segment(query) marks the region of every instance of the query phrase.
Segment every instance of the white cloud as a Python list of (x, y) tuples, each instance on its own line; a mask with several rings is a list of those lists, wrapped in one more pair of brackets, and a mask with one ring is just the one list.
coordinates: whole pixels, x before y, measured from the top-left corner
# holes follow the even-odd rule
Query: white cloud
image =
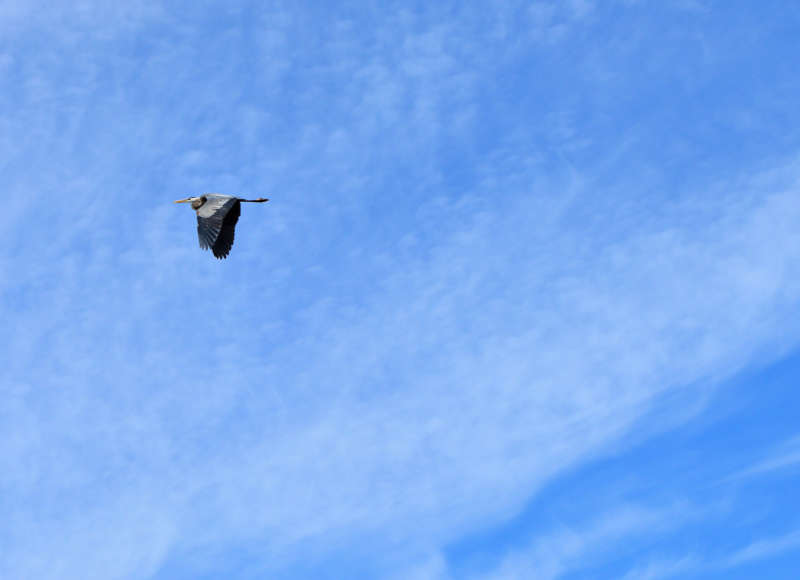
[[(196, 342), (152, 317), (172, 295), (148, 297), (146, 288), (172, 284), (193, 296), (178, 321), (202, 332), (217, 332), (203, 322), (206, 300), (191, 289), (201, 287), (184, 265), (172, 273), (142, 269), (145, 284), (111, 290), (78, 323), (77, 278), (64, 276), (52, 296), (67, 318), (28, 329), (33, 344), (57, 340), (57, 356), (29, 376), (35, 385), (56, 371), (61, 377), (21, 391), (20, 407), (5, 424), (3, 458), (28, 457), (30, 478), (44, 488), (23, 487), (9, 479), (15, 500), (26, 506), (44, 489), (68, 495), (101, 483), (103, 463), (110, 469), (97, 510), (124, 514), (131, 486), (145, 497), (168, 497), (163, 513), (168, 547), (213, 543), (228, 535), (261, 537), (272, 554), (289, 554), (301, 539), (335, 537), (334, 546), (367, 532), (380, 542), (431, 550), (476, 526), (512, 515), (543, 482), (617, 440), (647, 409), (658, 394), (709, 377), (716, 381), (731, 375), (754, 355), (766, 361), (763, 346), (780, 340), (784, 349), (796, 343), (797, 329), (785, 325), (797, 294), (796, 197), (791, 193), (769, 195), (750, 190), (750, 203), (683, 209), (675, 216), (631, 220), (626, 213), (576, 226), (564, 213), (581, 211), (575, 202), (552, 213), (543, 196), (491, 210), (486, 204), (423, 254), (401, 254), (358, 304), (336, 296), (316, 302), (292, 333), (263, 351), (262, 327), (246, 319), (252, 295), (243, 292), (220, 311), (225, 330), (211, 339), (227, 345), (216, 355), (193, 349)], [(77, 512), (62, 515), (64, 529), (93, 529), (72, 539), (92, 546), (98, 530), (111, 541), (134, 528), (124, 520), (105, 526)], [(87, 546), (85, 558), (65, 560), (58, 574), (65, 578), (102, 563)], [(110, 330), (122, 341), (100, 362), (84, 350)], [(128, 561), (146, 560), (153, 549), (148, 542), (120, 542)], [(19, 553), (38, 552), (21, 525), (12, 534)], [(104, 327), (106, 313), (127, 311), (118, 329)], [(51, 536), (39, 531), (37, 544), (56, 551), (57, 527)], [(102, 277), (112, 263), (88, 264), (88, 275)], [(137, 354), (138, 325), (152, 343)], [(260, 317), (269, 322), (275, 310), (267, 303)], [(457, 217), (461, 209), (446, 205), (442, 211)], [(77, 324), (86, 327), (78, 334), (62, 334)], [(67, 261), (57, 267), (63, 275), (71, 271)]]
[(690, 573), (697, 570), (700, 566), (698, 560), (691, 556), (670, 560), (667, 559), (650, 562), (632, 569), (624, 575), (623, 580), (657, 580), (674, 577), (683, 574)]
[[(663, 393), (695, 383), (715, 385), (749, 364), (762, 364), (797, 346), (799, 328), (792, 315), (800, 292), (796, 166), (784, 167), (780, 176), (668, 193), (676, 202), (640, 194), (651, 185), (623, 156), (602, 159), (617, 177), (613, 190), (600, 188), (591, 167), (579, 167), (569, 179), (545, 175), (527, 120), (467, 160), (476, 177), (450, 183), (438, 157), (453, 144), (466, 149), (482, 121), (476, 103), (506, 52), (466, 43), (473, 30), (440, 18), (401, 14), (356, 43), (344, 17), (330, 28), (307, 26), (307, 14), (276, 10), (255, 19), (267, 32), (252, 43), (258, 65), (248, 78), (259, 98), (249, 97), (226, 47), (241, 35), (197, 35), (188, 16), (157, 21), (176, 43), (140, 47), (147, 59), (93, 50), (94, 60), (69, 82), (81, 90), (63, 99), (50, 51), (25, 71), (32, 101), (51, 103), (43, 112), (31, 103), (9, 127), (21, 140), (1, 145), (15, 163), (2, 223), (11, 249), (0, 258), (4, 313), (18, 331), (3, 360), (3, 419), (0, 423), (0, 505), (14, 515), (0, 526), (4, 547), (0, 569), (6, 577), (148, 577), (173, 553), (238, 541), (256, 541), (276, 568), (315, 545), (309, 560), (371, 540), (375, 559), (425, 554), (419, 575), (444, 573), (442, 558), (426, 559), (460, 534), (513, 515), (547, 481), (619, 441)], [(231, 189), (269, 187), (274, 207), (242, 215), (234, 260), (221, 267), (195, 249), (192, 214), (167, 206), (173, 198), (219, 184)], [(329, 30), (333, 57), (318, 68), (308, 67), (308, 30)], [(628, 511), (598, 525), (598, 533), (625, 534), (652, 515)], [(575, 122), (567, 113), (551, 115), (555, 139), (572, 142)], [(556, 39), (566, 17), (546, 11), (528, 15)], [(401, 204), (392, 184), (402, 176), (412, 203)], [(581, 539), (566, 533), (566, 558), (584, 548)], [(332, 78), (341, 90), (327, 94)], [(107, 98), (91, 100), (101, 86)]]
[(568, 573), (590, 567), (595, 560), (612, 545), (649, 535), (661, 533), (684, 523), (689, 514), (685, 505), (655, 510), (633, 506), (624, 506), (603, 515), (598, 520), (577, 528), (569, 527), (545, 533), (533, 541), (530, 545), (507, 556), (496, 568), (485, 576), (494, 580), (512, 580), (528, 578), (536, 578), (544, 580), (559, 578)]
[(723, 561), (721, 565), (726, 568), (732, 568), (753, 561), (771, 557), (784, 553), (791, 550), (800, 550), (800, 529), (781, 536), (757, 540), (735, 552)]
[[(661, 392), (709, 377), (716, 381), (732, 374), (772, 338), (787, 338), (781, 315), (793, 302), (774, 299), (792, 286), (791, 259), (773, 259), (775, 247), (794, 253), (792, 222), (798, 212), (792, 195), (777, 195), (729, 213), (724, 208), (699, 241), (692, 221), (663, 232), (660, 226), (606, 246), (589, 230), (559, 232), (554, 247), (518, 248), (500, 232), (515, 232), (531, 213), (520, 208), (455, 233), (425, 260), (402, 264), (363, 305), (346, 314), (336, 302), (321, 303), (298, 340), (271, 354), (286, 366), (264, 374), (263, 385), (292, 384), (282, 396), (291, 421), (279, 430), (252, 425), (245, 444), (206, 464), (196, 478), (217, 490), (220, 523), (227, 529), (274, 529), (286, 542), (335, 530), (345, 535), (359, 529), (386, 530), (408, 542), (436, 545), (476, 525), (512, 514), (537, 487), (560, 470), (616, 441)], [(509, 253), (522, 265), (521, 252), (537, 265), (504, 279)], [(533, 221), (543, 237), (558, 228), (541, 215)], [(271, 424), (276, 413), (270, 410), (262, 419)]]
[(780, 470), (788, 469), (800, 465), (800, 437), (794, 437), (773, 451), (770, 456), (742, 470), (726, 479), (726, 481), (735, 480), (768, 474)]
[(764, 538), (755, 541), (724, 556), (690, 555), (668, 559), (655, 560), (633, 568), (624, 576), (624, 580), (659, 580), (689, 574), (696, 574), (704, 572), (715, 572), (731, 570), (752, 563), (782, 555), (788, 552), (800, 550), (800, 531), (792, 531), (781, 536)]

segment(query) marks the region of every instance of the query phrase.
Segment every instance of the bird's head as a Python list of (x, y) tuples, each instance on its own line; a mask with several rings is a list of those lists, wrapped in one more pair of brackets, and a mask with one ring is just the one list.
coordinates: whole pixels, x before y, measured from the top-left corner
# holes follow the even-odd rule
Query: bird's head
[(206, 196), (200, 196), (198, 197), (190, 197), (183, 199), (174, 201), (177, 203), (191, 203), (191, 207), (196, 210), (203, 205), (206, 201)]

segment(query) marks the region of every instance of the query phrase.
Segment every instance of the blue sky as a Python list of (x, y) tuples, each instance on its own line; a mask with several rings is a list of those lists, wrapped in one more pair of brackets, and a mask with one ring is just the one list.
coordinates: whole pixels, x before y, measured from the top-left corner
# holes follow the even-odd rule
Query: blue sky
[[(800, 368), (800, 82), (796, 74), (800, 8), (795, 2), (597, 0), (453, 2), (46, 2), (9, 0), (0, 5), (0, 160), (4, 181), (0, 266), (0, 312), (6, 331), (0, 363), (0, 578), (117, 579), (220, 578), (541, 579), (792, 578), (800, 567), (800, 397), (796, 389)], [(171, 201), (205, 191), (271, 197), (271, 203), (244, 207), (231, 257), (220, 262), (198, 248), (193, 212)]]

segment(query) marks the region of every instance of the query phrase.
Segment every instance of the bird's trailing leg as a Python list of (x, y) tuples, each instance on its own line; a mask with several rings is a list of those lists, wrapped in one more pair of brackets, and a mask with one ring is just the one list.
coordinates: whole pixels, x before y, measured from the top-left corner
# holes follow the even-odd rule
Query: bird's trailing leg
[(257, 203), (266, 202), (270, 200), (267, 198), (260, 198), (252, 200), (238, 198), (238, 201), (243, 202), (250, 202)]

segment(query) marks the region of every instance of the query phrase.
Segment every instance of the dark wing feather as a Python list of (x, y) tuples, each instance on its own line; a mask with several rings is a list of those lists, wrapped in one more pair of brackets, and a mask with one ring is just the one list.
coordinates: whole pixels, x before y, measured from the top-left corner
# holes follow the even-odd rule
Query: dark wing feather
[(227, 257), (232, 247), (234, 240), (235, 227), (240, 216), (241, 203), (237, 200), (226, 214), (223, 221), (222, 227), (216, 240), (212, 247), (212, 252), (217, 259), (222, 259)]
[[(225, 227), (226, 217), (235, 209), (236, 216), (233, 220), (233, 226), (238, 219), (240, 208), (240, 202), (232, 196), (213, 196), (209, 195), (207, 201), (197, 210), (198, 234), (199, 244), (202, 249), (212, 249), (216, 257), (221, 257), (215, 249)], [(225, 255), (230, 251), (229, 245)], [(232, 246), (232, 234), (230, 243)]]

